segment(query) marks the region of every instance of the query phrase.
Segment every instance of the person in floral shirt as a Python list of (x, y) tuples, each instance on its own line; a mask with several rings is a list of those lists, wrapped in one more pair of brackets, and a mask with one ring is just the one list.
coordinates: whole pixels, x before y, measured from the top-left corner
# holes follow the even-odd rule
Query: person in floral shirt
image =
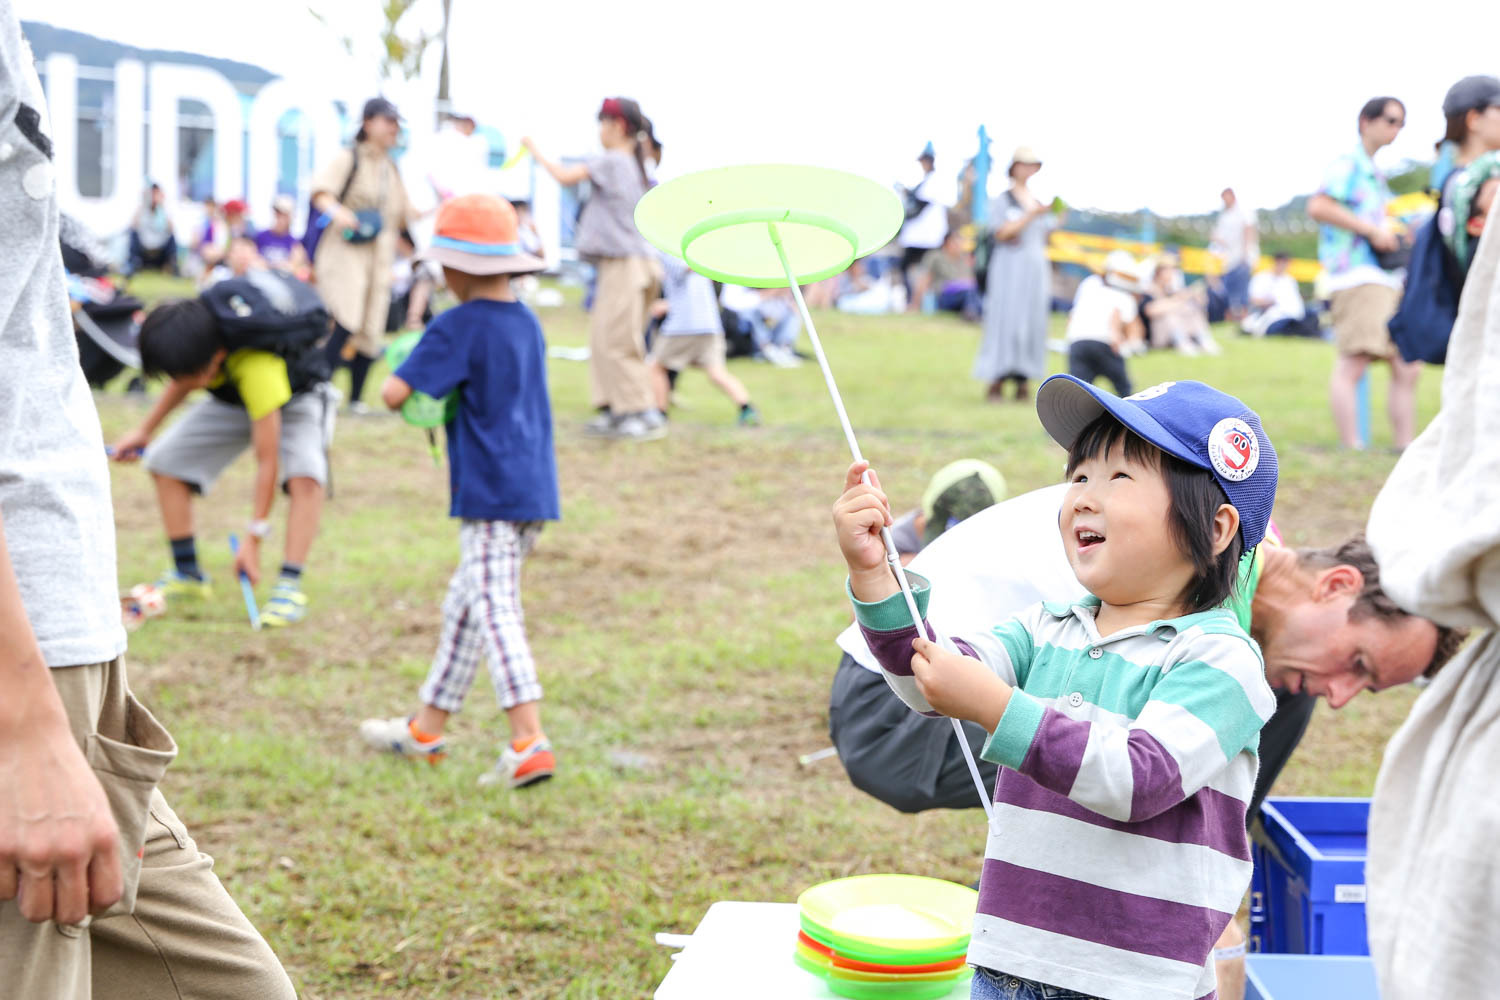
[(1356, 386), (1371, 360), (1388, 361), (1393, 372), (1388, 405), (1395, 448), (1404, 449), (1413, 439), (1415, 428), (1415, 389), (1421, 364), (1404, 361), (1396, 350), (1386, 327), (1400, 300), (1404, 272), (1384, 256), (1400, 249), (1401, 241), (1387, 221), (1386, 206), (1392, 197), (1384, 176), (1374, 162), (1376, 152), (1393, 141), (1405, 123), (1405, 106), (1395, 98), (1379, 97), (1367, 102), (1358, 114), (1359, 144), (1329, 167), (1316, 194), (1308, 201), (1307, 214), (1321, 224), (1318, 247), (1320, 262), (1327, 273), (1331, 315), (1337, 354), (1330, 384), (1330, 403), (1342, 445), (1351, 448), (1363, 447), (1356, 424)]

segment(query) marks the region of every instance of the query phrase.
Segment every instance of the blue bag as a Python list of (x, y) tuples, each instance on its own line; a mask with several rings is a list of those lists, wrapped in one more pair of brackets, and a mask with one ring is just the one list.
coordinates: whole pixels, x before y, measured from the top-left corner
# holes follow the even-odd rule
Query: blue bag
[[(326, 216), (320, 212), (310, 199), (308, 207), (306, 227), (301, 241), (304, 247), (309, 262), (314, 260), (321, 237), (329, 222)], [(351, 149), (352, 157), (350, 170), (338, 196), (338, 200), (341, 204), (347, 196), (358, 168), (358, 150), (357, 145)]]
[(1462, 282), (1458, 275), (1456, 264), (1439, 231), (1436, 214), (1418, 230), (1411, 252), (1403, 297), (1397, 310), (1388, 323), (1390, 335), (1404, 360), (1443, 364), (1449, 339), (1456, 319)]

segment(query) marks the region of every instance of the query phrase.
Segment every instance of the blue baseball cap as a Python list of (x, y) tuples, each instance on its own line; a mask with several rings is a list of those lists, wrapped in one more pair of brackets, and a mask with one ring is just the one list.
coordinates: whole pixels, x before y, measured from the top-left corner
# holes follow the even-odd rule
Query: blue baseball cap
[(1069, 450), (1083, 430), (1106, 412), (1151, 445), (1191, 465), (1210, 471), (1240, 516), (1240, 532), (1246, 553), (1264, 539), (1274, 501), (1278, 475), (1277, 454), (1256, 413), (1240, 400), (1198, 381), (1167, 381), (1122, 399), (1067, 374), (1050, 376), (1038, 390), (1036, 401), (1039, 418), (1051, 437)]

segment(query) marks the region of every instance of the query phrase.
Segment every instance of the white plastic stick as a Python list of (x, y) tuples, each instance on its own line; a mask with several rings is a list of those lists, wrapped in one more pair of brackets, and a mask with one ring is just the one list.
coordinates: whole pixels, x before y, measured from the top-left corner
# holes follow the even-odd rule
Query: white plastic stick
[[(834, 377), (791, 266), (775, 223), (768, 223), (769, 234), (785, 272), (789, 286), (799, 309), (852, 456), (855, 463), (864, 461)], [(919, 635), (926, 635), (918, 607), (901, 563), (891, 530), (887, 525), (881, 533), (886, 550), (887, 563), (899, 586), (910, 615)], [(992, 804), (960, 722), (957, 718), (950, 718), (956, 739), (960, 747), (988, 818), (992, 817)], [(939, 644), (949, 652), (957, 652), (947, 638), (934, 630)], [(868, 468), (861, 477), (866, 484), (871, 482)]]

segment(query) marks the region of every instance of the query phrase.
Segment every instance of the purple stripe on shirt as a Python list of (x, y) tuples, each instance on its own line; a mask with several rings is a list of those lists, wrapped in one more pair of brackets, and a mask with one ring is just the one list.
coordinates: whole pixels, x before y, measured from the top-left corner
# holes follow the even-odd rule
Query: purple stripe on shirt
[(1210, 788), (1204, 788), (1183, 802), (1146, 820), (1135, 822), (1113, 820), (1085, 807), (1021, 774), (1001, 769), (996, 789), (995, 802), (1025, 809), (1060, 815), (1095, 826), (1167, 842), (1204, 846), (1240, 861), (1250, 861), (1249, 845), (1245, 830), (1246, 803)]
[(1111, 889), (993, 859), (985, 859), (979, 891), (978, 912), (1012, 922), (1130, 952), (1203, 966), (1216, 940), (1234, 914)]
[(1175, 758), (1145, 729), (1132, 729), (1127, 739), (1127, 750), (1130, 759), (1133, 783), (1132, 791), (1131, 820), (1137, 821), (1156, 816), (1185, 799), (1180, 771)]
[[(911, 664), (913, 653), (912, 642), (917, 636), (916, 626), (912, 625), (889, 631), (873, 630), (861, 624), (861, 632), (873, 656), (886, 671), (897, 676), (908, 677), (913, 675)], [(936, 642), (936, 635), (931, 626), (924, 621), (924, 626), (930, 639)]]
[(1020, 772), (1029, 776), (1044, 787), (1065, 795), (1071, 791), (1080, 768), (1090, 733), (1090, 723), (1073, 719), (1051, 707), (1045, 710), (1036, 735), (1022, 762)]

